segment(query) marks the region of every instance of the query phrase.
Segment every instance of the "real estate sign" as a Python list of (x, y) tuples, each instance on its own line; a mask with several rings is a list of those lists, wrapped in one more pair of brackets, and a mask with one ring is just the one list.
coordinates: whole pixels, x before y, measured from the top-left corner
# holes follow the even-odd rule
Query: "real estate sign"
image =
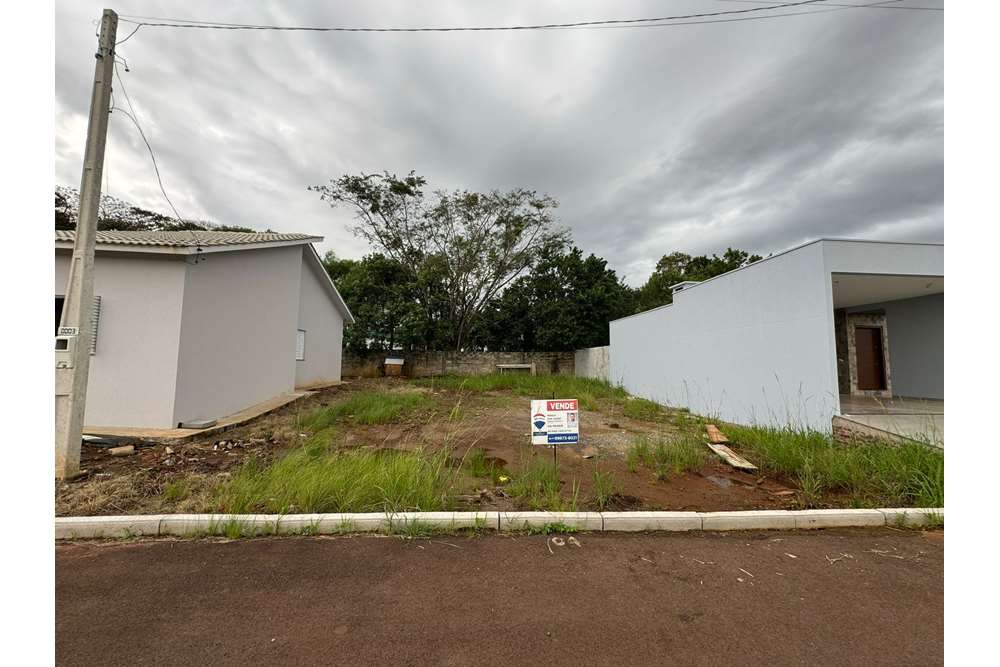
[(579, 442), (579, 418), (578, 401), (574, 399), (560, 399), (556, 400), (531, 400), (531, 432), (533, 445), (547, 445), (570, 444)]

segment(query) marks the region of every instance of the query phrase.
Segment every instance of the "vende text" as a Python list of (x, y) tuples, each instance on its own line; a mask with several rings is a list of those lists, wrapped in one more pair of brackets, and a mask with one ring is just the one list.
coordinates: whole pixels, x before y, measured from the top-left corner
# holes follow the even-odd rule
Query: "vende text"
[(573, 411), (577, 410), (577, 400), (570, 400), (568, 401), (547, 401), (547, 411)]

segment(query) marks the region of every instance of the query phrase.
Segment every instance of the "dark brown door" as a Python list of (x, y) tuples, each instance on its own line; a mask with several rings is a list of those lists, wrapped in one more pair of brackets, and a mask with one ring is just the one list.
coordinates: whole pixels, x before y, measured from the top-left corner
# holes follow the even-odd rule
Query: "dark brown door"
[(886, 386), (883, 351), (882, 330), (878, 327), (856, 327), (855, 332), (856, 356), (858, 390), (884, 390)]

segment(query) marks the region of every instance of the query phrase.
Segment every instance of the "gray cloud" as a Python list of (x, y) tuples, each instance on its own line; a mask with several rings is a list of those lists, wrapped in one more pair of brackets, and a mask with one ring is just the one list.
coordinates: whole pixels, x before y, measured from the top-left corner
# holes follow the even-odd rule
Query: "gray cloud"
[[(941, 13), (857, 9), (769, 20), (664, 28), (542, 31), (529, 33), (393, 34), (252, 33), (144, 28), (119, 49), (133, 71), (122, 74), (161, 167), (168, 192), (183, 215), (257, 227), (324, 234), (327, 248), (343, 256), (360, 256), (368, 249), (349, 232), (350, 213), (330, 209), (304, 188), (346, 172), (417, 169), (434, 187), (482, 189), (525, 186), (549, 193), (561, 202), (560, 219), (584, 250), (602, 255), (634, 284), (641, 283), (661, 255), (670, 251), (719, 252), (729, 245), (767, 253), (819, 236), (928, 240), (943, 239), (943, 42)], [(457, 25), (659, 15), (666, 6), (656, 2), (588, 3), (322, 3), (152, 2), (117, 2), (119, 13), (311, 25)], [(94, 24), (103, 3), (61, 1), (56, 8), (56, 183), (78, 183), (93, 60)], [(110, 193), (156, 210), (167, 211), (140, 138), (126, 117), (112, 117), (107, 159)], [(670, 13), (731, 9), (729, 3), (691, 0), (669, 4)]]

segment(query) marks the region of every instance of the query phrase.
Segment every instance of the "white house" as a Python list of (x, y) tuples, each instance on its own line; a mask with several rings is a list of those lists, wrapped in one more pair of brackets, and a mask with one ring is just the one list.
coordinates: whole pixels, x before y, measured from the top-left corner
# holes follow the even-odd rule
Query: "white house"
[[(86, 427), (124, 427), (173, 428), (184, 422), (225, 417), (284, 393), (340, 380), (343, 325), (355, 321), (325, 270), (312, 244), (323, 237), (295, 234), (198, 231), (166, 232), (98, 231), (96, 240), (94, 325), (97, 331), (92, 344), (85, 419)], [(75, 235), (74, 231), (55, 231), (55, 307), (58, 326)]]
[(932, 415), (915, 430), (943, 427), (944, 376), (943, 371), (944, 245), (820, 239), (705, 281), (675, 286), (672, 304), (610, 322), (610, 379), (637, 395), (735, 423), (807, 427), (829, 432), (834, 415), (859, 415), (858, 420), (886, 430), (902, 432), (908, 414)]

